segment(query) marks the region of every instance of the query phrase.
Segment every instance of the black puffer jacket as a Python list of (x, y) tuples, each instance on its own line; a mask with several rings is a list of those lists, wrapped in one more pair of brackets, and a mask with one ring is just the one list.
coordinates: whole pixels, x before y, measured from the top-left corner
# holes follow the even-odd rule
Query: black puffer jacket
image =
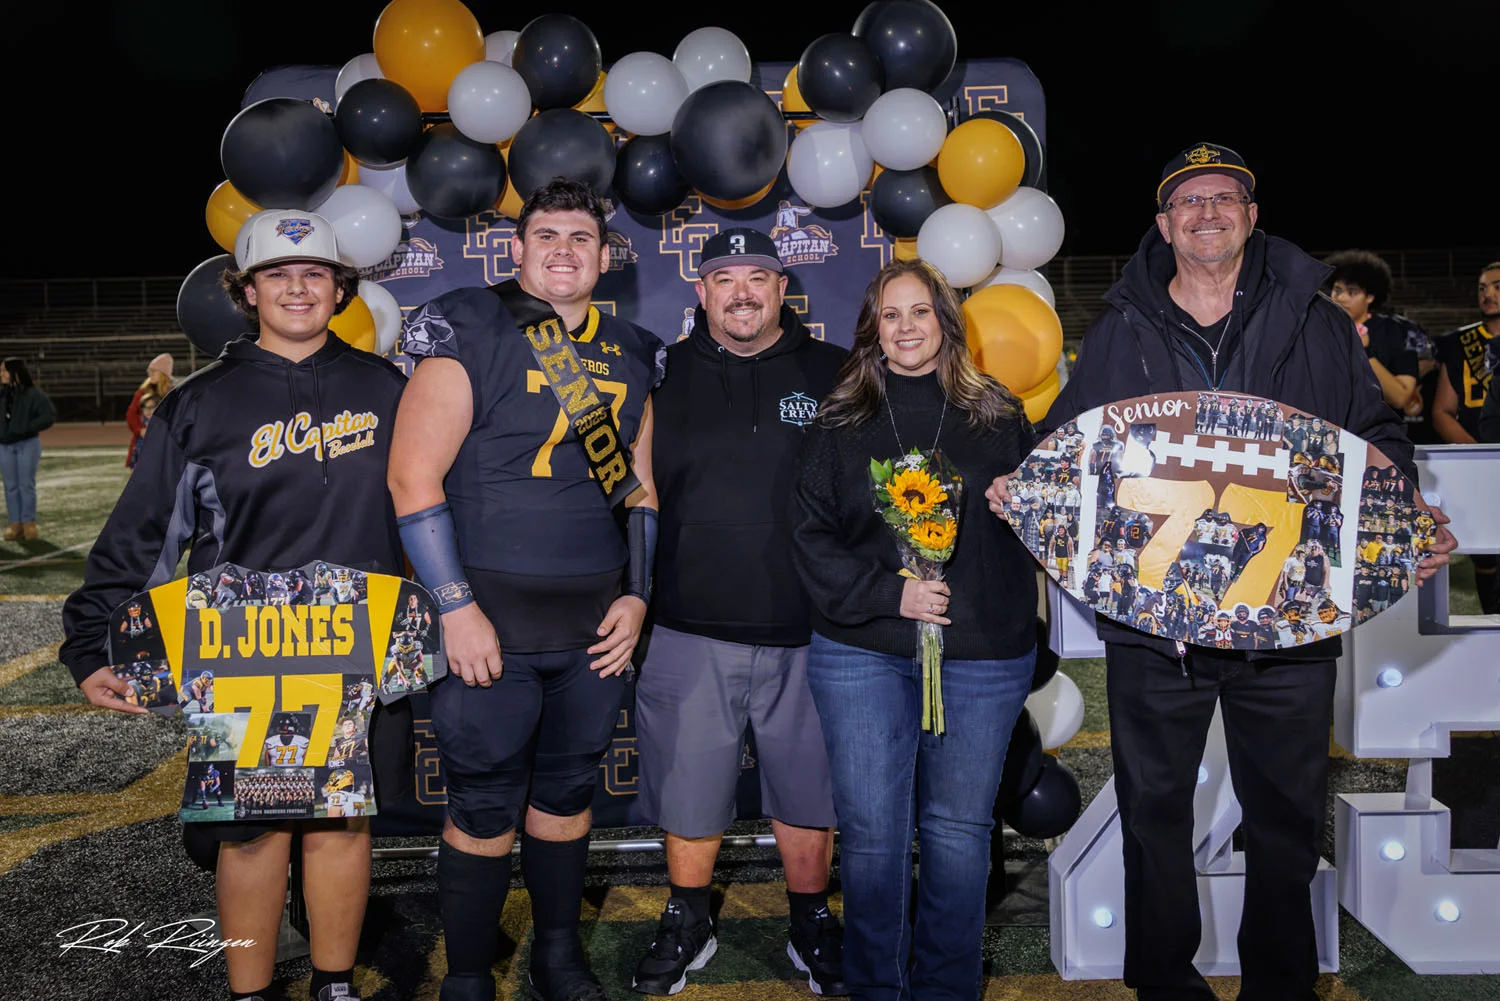
[[(1171, 248), (1153, 226), (1125, 267), (1121, 279), (1105, 295), (1106, 306), (1085, 334), (1074, 371), (1038, 429), (1043, 435), (1079, 414), (1104, 404), (1147, 394), (1218, 389), (1261, 396), (1320, 417), (1354, 433), (1384, 452), (1416, 483), (1413, 450), (1399, 415), (1386, 405), (1355, 328), (1345, 312), (1320, 292), (1331, 269), (1287, 241), (1255, 230), (1247, 244), (1226, 339), (1229, 355), (1219, 359), (1216, 387), (1179, 326), (1167, 287), (1177, 268)], [(1176, 654), (1174, 644), (1100, 618), (1098, 635), (1106, 641), (1146, 645)], [(1335, 639), (1275, 653), (1277, 657), (1319, 659), (1339, 656), (1339, 640)]]

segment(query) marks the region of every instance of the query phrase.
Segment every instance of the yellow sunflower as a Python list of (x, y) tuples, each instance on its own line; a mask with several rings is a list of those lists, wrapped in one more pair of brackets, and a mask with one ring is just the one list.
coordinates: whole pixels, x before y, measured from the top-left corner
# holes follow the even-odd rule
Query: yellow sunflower
[(909, 536), (918, 546), (936, 552), (944, 551), (953, 544), (956, 536), (956, 522), (948, 517), (939, 520), (927, 519), (914, 524), (909, 530)]
[(911, 516), (920, 516), (929, 513), (941, 502), (948, 499), (948, 495), (931, 475), (921, 470), (899, 470), (887, 486), (888, 493), (897, 509)]

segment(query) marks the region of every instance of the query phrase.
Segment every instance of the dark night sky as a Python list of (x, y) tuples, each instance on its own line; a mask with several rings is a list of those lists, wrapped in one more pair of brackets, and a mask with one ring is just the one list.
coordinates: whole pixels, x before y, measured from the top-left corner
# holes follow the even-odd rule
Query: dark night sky
[[(1049, 187), (1069, 226), (1062, 254), (1129, 253), (1150, 221), (1155, 181), (1167, 156), (1202, 139), (1238, 148), (1258, 175), (1262, 226), (1316, 251), (1352, 246), (1399, 248), (1495, 247), (1500, 229), (1496, 176), (1500, 156), (1494, 3), (1441, 0), (1413, 3), (1244, 0), (1227, 4), (1169, 0), (1132, 0), (1108, 5), (942, 2), (957, 31), (960, 57), (1015, 57), (1029, 64), (1047, 93)], [(218, 251), (203, 223), (203, 203), (221, 179), (217, 144), (246, 87), (261, 70), (283, 64), (340, 64), (372, 47), (373, 26), (385, 2), (230, 3), (225, 0), (41, 0), (9, 9), (0, 35), (10, 168), (5, 276), (180, 275)], [(826, 32), (849, 30), (864, 3), (669, 5), (697, 11), (680, 21), (666, 15), (667, 4), (577, 2), (552, 6), (470, 0), (483, 31), (518, 29), (539, 12), (564, 11), (583, 19), (600, 39), (606, 66), (629, 52), (647, 49), (670, 55), (683, 34), (715, 24), (738, 33), (758, 61), (794, 61), (808, 42)]]

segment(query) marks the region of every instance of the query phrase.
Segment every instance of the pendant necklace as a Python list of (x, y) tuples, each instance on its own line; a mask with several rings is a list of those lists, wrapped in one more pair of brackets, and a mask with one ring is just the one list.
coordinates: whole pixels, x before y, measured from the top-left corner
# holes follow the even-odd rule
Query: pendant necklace
[[(896, 439), (899, 453), (905, 455), (906, 451), (897, 429), (893, 411), (889, 401), (889, 394), (887, 391), (886, 396), (887, 411), (892, 425), (893, 433)], [(933, 441), (932, 450), (936, 450), (946, 414), (947, 402), (945, 393), (936, 434)]]

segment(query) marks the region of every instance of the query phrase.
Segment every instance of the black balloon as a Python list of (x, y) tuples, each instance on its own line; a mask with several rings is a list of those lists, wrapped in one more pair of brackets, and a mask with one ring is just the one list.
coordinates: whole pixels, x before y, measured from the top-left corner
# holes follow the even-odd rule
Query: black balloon
[(1023, 796), (1007, 805), (1004, 811), (1004, 819), (1015, 831), (1023, 836), (1042, 839), (1059, 837), (1067, 832), (1077, 820), (1082, 808), (1082, 796), (1076, 777), (1066, 765), (1050, 755), (1044, 755), (1040, 775), (1031, 790)]
[(510, 181), (523, 200), (541, 186), (560, 176), (586, 183), (601, 195), (609, 190), (615, 172), (616, 152), (613, 140), (604, 125), (587, 114), (568, 108), (558, 108), (535, 115), (525, 123), (513, 138), (509, 151)]
[(890, 238), (915, 238), (926, 219), (938, 208), (953, 202), (942, 187), (936, 169), (928, 164), (911, 170), (883, 170), (871, 186), (870, 208), (873, 219)]
[(1040, 187), (1044, 166), (1044, 150), (1041, 142), (1034, 129), (1021, 117), (1013, 113), (1000, 110), (986, 110), (967, 116), (963, 120), (970, 118), (984, 118), (999, 122), (1007, 127), (1016, 137), (1021, 144), (1024, 154), (1024, 168), (1021, 186), (1032, 187)]
[(833, 33), (816, 38), (803, 52), (797, 66), (797, 84), (804, 101), (820, 117), (833, 122), (853, 122), (859, 120), (883, 91), (883, 74), (879, 59), (871, 48), (853, 35)]
[(739, 81), (717, 81), (691, 92), (676, 113), (670, 134), (671, 150), (680, 173), (695, 189), (712, 198), (733, 202), (757, 193), (774, 181), (781, 169), (787, 153), (787, 124), (772, 99), (752, 83)]
[(1049, 647), (1050, 633), (1046, 620), (1038, 616), (1036, 631), (1037, 640), (1035, 668), (1030, 690), (1034, 693), (1046, 685), (1056, 674), (1059, 669), (1060, 657)]
[(494, 144), (477, 142), (465, 136), (450, 122), (434, 127), (421, 135), (406, 164), (406, 178), (413, 198), (424, 213), (441, 218), (458, 219), (493, 208), (503, 194), (507, 178), (506, 162)]
[(692, 188), (678, 170), (672, 154), (669, 134), (651, 136), (639, 135), (632, 138), (619, 150), (613, 182), (614, 194), (628, 210), (646, 215), (658, 215), (676, 208)]
[(221, 165), (226, 179), (246, 198), (264, 208), (308, 208), (324, 201), (337, 185), (344, 165), (344, 154), (334, 121), (307, 101), (284, 98), (270, 98), (245, 107), (230, 121), (221, 140)]
[(395, 166), (403, 162), (422, 135), (423, 125), (420, 107), (408, 90), (393, 81), (381, 78), (361, 80), (351, 86), (339, 102), (334, 121), (342, 146), (360, 162), (377, 167)]
[(851, 34), (865, 41), (877, 56), (884, 71), (885, 89), (912, 88), (930, 92), (943, 83), (955, 64), (957, 49), (956, 34), (951, 23), (941, 9), (929, 0), (876, 0), (861, 11)]
[(602, 56), (598, 42), (592, 31), (582, 22), (568, 14), (548, 13), (536, 17), (520, 30), (510, 63), (526, 84), (536, 109), (572, 108), (587, 97), (597, 83), (602, 67)]
[(217, 356), (226, 344), (244, 334), (258, 329), (248, 316), (237, 308), (222, 285), (221, 278), (225, 270), (237, 270), (234, 256), (226, 253), (211, 258), (201, 263), (190, 272), (179, 289), (176, 304), (177, 319), (180, 327), (196, 350), (211, 358)]
[(1024, 706), (1012, 732), (1004, 763), (1002, 776), (996, 801), (996, 815), (1000, 816), (1009, 805), (1029, 793), (1041, 774), (1045, 755), (1038, 725)]

